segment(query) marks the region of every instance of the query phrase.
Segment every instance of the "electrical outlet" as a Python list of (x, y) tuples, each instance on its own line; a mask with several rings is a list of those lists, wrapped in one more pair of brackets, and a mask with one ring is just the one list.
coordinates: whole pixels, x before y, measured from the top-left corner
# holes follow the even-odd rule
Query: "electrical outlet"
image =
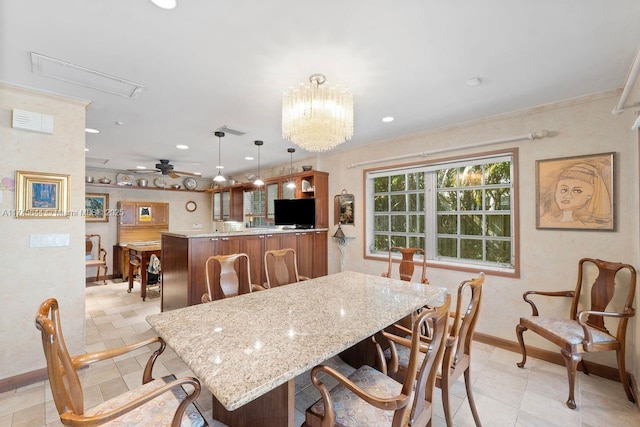
[(203, 227), (204, 226), (200, 223), (193, 223), (192, 226), (193, 229), (202, 229)]

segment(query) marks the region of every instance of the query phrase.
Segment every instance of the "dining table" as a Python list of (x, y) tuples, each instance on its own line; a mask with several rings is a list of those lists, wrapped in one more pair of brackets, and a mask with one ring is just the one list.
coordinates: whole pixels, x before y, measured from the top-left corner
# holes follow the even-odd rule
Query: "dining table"
[(147, 316), (146, 320), (211, 392), (213, 396), (212, 417), (229, 426), (293, 426), (295, 414), (295, 377), (309, 370), (426, 305), (437, 306), (444, 303), (446, 288), (428, 284), (415, 283), (350, 271), (346, 271), (292, 284)]

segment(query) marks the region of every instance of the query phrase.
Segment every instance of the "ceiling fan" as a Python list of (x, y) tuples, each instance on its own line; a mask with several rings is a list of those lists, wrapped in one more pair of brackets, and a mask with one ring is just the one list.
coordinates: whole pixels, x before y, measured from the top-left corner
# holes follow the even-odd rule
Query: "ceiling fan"
[(155, 166), (156, 170), (146, 169), (129, 169), (129, 171), (140, 173), (152, 173), (159, 172), (163, 175), (167, 175), (173, 178), (178, 178), (183, 175), (198, 177), (201, 175), (199, 174), (182, 171), (178, 171), (174, 170), (174, 166), (168, 162), (170, 161), (161, 159)]

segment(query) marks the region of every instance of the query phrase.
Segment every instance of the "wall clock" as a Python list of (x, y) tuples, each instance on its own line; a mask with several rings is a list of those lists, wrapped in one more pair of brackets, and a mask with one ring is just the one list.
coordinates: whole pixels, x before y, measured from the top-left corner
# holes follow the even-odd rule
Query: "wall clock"
[(197, 209), (197, 205), (195, 201), (188, 201), (185, 206), (186, 210), (189, 212), (193, 212)]

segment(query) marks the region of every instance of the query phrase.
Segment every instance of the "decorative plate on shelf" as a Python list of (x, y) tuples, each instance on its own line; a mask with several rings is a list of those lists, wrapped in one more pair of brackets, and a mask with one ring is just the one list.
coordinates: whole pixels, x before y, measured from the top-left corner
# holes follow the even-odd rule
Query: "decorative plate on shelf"
[(185, 188), (189, 190), (194, 190), (197, 186), (197, 181), (193, 178), (189, 178), (186, 178), (183, 183)]
[(159, 188), (165, 188), (167, 185), (166, 179), (161, 177), (159, 177), (154, 180), (154, 185)]
[(120, 173), (116, 175), (116, 183), (119, 185), (132, 185), (132, 178), (129, 174)]

